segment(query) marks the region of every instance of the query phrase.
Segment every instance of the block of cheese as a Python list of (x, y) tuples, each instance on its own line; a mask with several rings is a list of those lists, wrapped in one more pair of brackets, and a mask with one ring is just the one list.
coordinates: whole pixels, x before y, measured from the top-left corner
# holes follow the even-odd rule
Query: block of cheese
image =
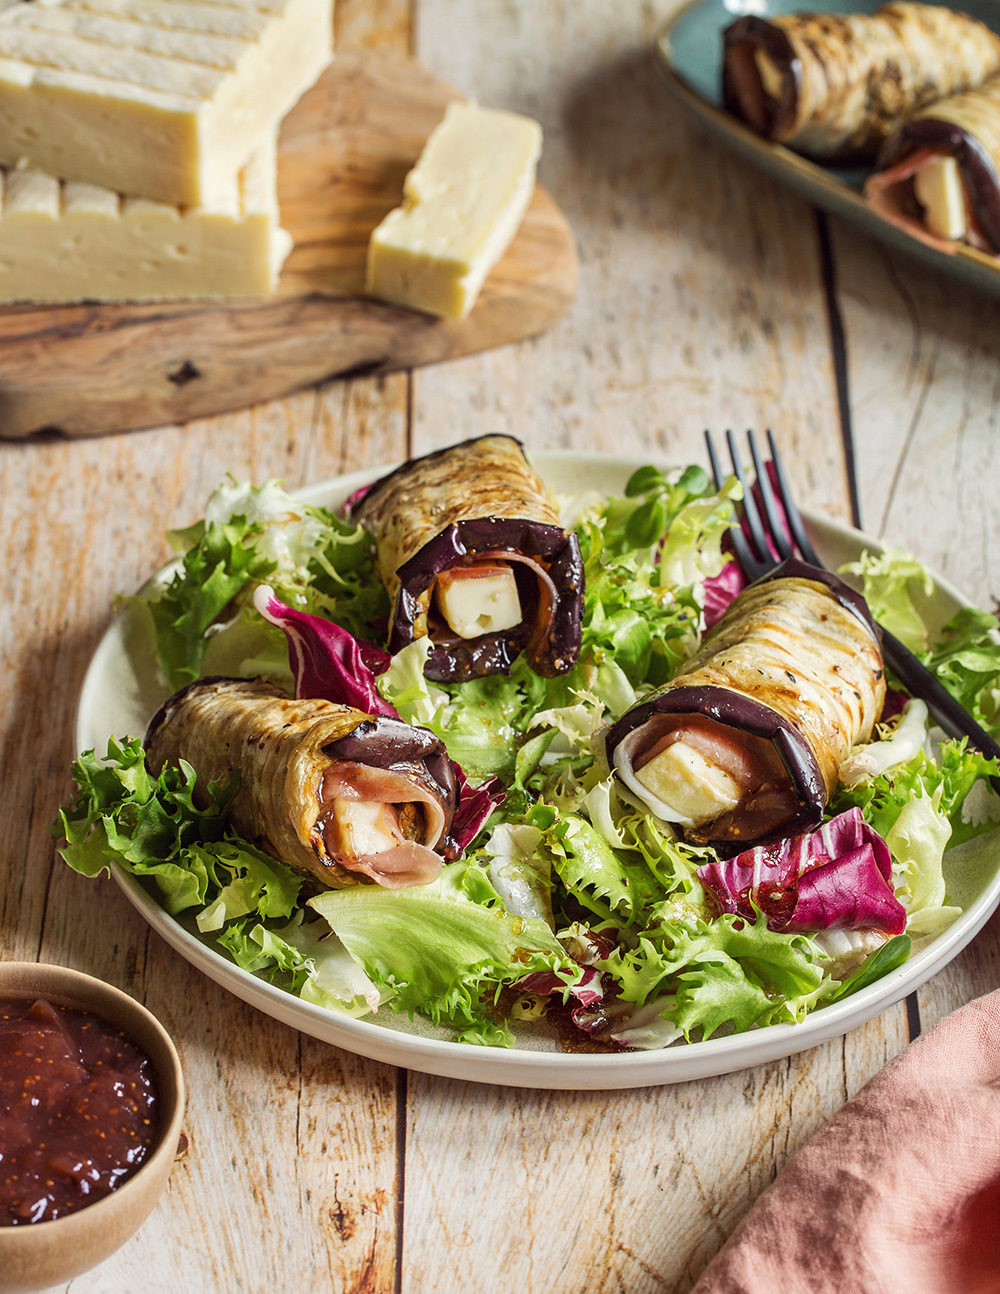
[(390, 213), (372, 233), (368, 253), (366, 290), (371, 296), (447, 318), (460, 319), (469, 313), (487, 275), (514, 238), (532, 196), (542, 141), (541, 127), (529, 118), (503, 111), (485, 109), (472, 103), (451, 103), (442, 122), (434, 129), (417, 163), (404, 180), (404, 204)]
[(253, 152), (245, 167), (230, 182), (228, 192), (211, 207), (180, 208), (122, 195), (104, 188), (58, 179), (33, 169), (0, 169), (0, 297), (1, 301), (156, 300), (174, 298), (245, 297), (269, 294), (293, 240), (279, 225), (276, 192), (276, 147), (273, 136)]
[(177, 206), (212, 207), (225, 200), (233, 179), (258, 141), (271, 132), (331, 59), (333, 0), (45, 0), (36, 0), (0, 10), (0, 164), (23, 165), (54, 175)]

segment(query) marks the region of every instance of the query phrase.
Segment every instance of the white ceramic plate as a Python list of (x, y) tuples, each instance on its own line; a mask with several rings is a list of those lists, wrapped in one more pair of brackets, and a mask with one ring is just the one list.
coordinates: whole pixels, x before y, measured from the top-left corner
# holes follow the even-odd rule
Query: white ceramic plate
[[(553, 1042), (519, 1038), (517, 1047), (505, 1050), (455, 1043), (426, 1023), (395, 1015), (388, 1007), (369, 1019), (354, 1020), (309, 1004), (233, 965), (177, 919), (167, 915), (139, 881), (116, 870), (115, 879), (155, 931), (192, 964), (249, 1004), (312, 1036), (376, 1060), (451, 1078), (560, 1090), (624, 1089), (700, 1078), (729, 1072), (794, 1054), (841, 1035), (900, 1000), (948, 963), (980, 930), (1000, 900), (1000, 851), (979, 841), (946, 856), (949, 895), (965, 910), (941, 935), (916, 945), (908, 962), (872, 986), (812, 1014), (801, 1024), (769, 1026), (752, 1032), (657, 1051), (616, 1054), (563, 1054)], [(142, 735), (147, 721), (168, 692), (155, 661), (146, 617), (125, 611), (113, 622), (94, 655), (80, 695), (76, 726), (76, 748), (105, 750), (109, 736)], [(591, 490), (616, 493), (642, 461), (574, 452), (533, 454), (535, 468), (558, 493)], [(807, 526), (822, 557), (832, 568), (857, 556), (863, 547), (879, 549), (877, 542), (834, 522), (807, 517)], [(365, 471), (313, 486), (299, 493), (306, 502), (334, 507), (375, 474)], [(931, 624), (941, 624), (966, 600), (940, 580), (926, 609)]]

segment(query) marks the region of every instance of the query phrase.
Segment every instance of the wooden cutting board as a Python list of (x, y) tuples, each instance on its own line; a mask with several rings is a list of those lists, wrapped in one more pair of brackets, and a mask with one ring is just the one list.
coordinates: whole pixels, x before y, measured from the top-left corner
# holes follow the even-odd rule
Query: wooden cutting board
[(81, 436), (180, 422), (257, 403), (321, 381), (433, 363), (539, 334), (563, 313), (573, 297), (577, 275), (576, 249), (568, 223), (549, 196), (539, 187), (515, 241), (491, 275), (468, 319), (447, 322), (363, 297), (366, 245), (372, 228), (401, 200), (402, 181), (456, 92), (416, 62), (391, 55), (366, 53), (340, 57), (286, 119), (279, 142), (279, 194), (282, 222), (295, 239), (276, 294), (267, 300), (16, 306), (0, 307), (0, 438), (18, 439), (46, 431)]

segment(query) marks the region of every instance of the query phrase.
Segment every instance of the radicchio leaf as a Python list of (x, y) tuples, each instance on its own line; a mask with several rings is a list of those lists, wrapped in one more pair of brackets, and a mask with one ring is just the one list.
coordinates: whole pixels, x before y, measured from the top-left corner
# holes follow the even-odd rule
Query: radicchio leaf
[[(567, 986), (556, 972), (541, 971), (532, 973), (517, 981), (513, 987), (518, 991), (543, 996), (565, 991)], [(600, 973), (592, 967), (584, 969), (579, 981), (569, 988), (570, 996), (576, 999), (581, 1007), (591, 1007), (603, 999), (603, 991)]]
[[(721, 619), (729, 605), (747, 586), (749, 582), (735, 558), (735, 551), (729, 532), (723, 537), (721, 546), (723, 553), (731, 555), (733, 560), (726, 562), (721, 572), (705, 581), (703, 587), (705, 627), (710, 628)], [(773, 463), (768, 462), (766, 469), (770, 477), (777, 513), (787, 534), (791, 533), (781, 500), (776, 472)], [(767, 541), (770, 555), (777, 563), (782, 560), (781, 555), (768, 534)], [(759, 513), (764, 514), (763, 502), (757, 484), (751, 488)], [(751, 537), (746, 520), (741, 518), (741, 527), (748, 541)]]
[[(737, 561), (733, 559), (726, 562), (720, 573), (705, 580), (703, 586), (703, 609), (706, 629), (712, 628), (722, 617), (730, 604), (747, 585), (748, 581)], [(727, 532), (722, 541), (723, 552), (732, 553), (732, 545)]]
[(875, 929), (894, 936), (906, 929), (906, 911), (892, 893), (891, 858), (886, 842), (866, 823), (859, 808), (852, 808), (815, 831), (745, 851), (730, 860), (711, 862), (698, 869), (698, 877), (712, 894), (721, 910), (754, 921), (759, 910), (767, 916), (769, 929), (788, 932), (836, 929)]
[[(296, 697), (318, 698), (353, 707), (373, 716), (400, 719), (398, 711), (380, 695), (375, 678), (387, 669), (392, 658), (375, 645), (357, 640), (345, 629), (326, 619), (297, 611), (279, 600), (270, 587), (262, 585), (255, 592), (253, 605), (264, 618), (284, 631), (287, 639)], [(506, 793), (500, 780), (494, 777), (478, 786), (472, 787), (458, 763), (453, 763), (459, 791), (459, 803), (448, 833), (444, 857), (455, 858), (473, 841), (494, 808), (502, 802)]]
[(279, 600), (269, 586), (260, 585), (254, 593), (254, 605), (263, 618), (283, 630), (288, 642), (290, 664), (294, 679), (296, 697), (318, 698), (353, 707), (371, 715), (399, 719), (395, 708), (382, 698), (375, 684), (376, 675), (388, 667), (390, 657), (373, 644), (358, 641), (345, 629), (326, 619), (295, 610)]
[(472, 786), (460, 766), (454, 763), (459, 791), (459, 803), (450, 830), (450, 838), (457, 852), (461, 853), (476, 837), (494, 809), (504, 801), (507, 794), (499, 777), (491, 777), (476, 787)]

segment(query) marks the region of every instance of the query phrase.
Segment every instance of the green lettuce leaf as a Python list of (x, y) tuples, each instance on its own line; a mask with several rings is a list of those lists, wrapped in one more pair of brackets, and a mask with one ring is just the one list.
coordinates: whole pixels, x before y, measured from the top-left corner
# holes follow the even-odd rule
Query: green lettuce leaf
[(832, 981), (824, 982), (821, 959), (815, 946), (806, 935), (771, 932), (762, 913), (754, 925), (728, 913), (709, 923), (689, 914), (678, 919), (678, 906), (669, 903), (651, 914), (654, 918), (632, 947), (618, 947), (601, 967), (609, 970), (622, 985), (622, 997), (641, 1006), (652, 997), (674, 993), (677, 1005), (662, 1015), (689, 1039), (694, 1033), (705, 1039), (724, 1027), (740, 1031), (780, 1019), (797, 1020), (832, 988)]
[(463, 1031), (464, 1040), (496, 1045), (509, 1042), (509, 1035), (490, 1008), (501, 988), (535, 971), (555, 971), (573, 985), (581, 973), (543, 919), (509, 915), (483, 869), (467, 860), (445, 866), (438, 880), (428, 885), (396, 890), (365, 886), (324, 893), (309, 900), (376, 985), (390, 994), (395, 1010), (425, 1014), (436, 1024), (446, 1023)]
[[(371, 637), (370, 623), (388, 611), (387, 596), (373, 573), (371, 537), (326, 509), (306, 505), (285, 492), (276, 480), (259, 487), (230, 481), (219, 487), (209, 500), (204, 521), (170, 536), (179, 558), (167, 583), (146, 597), (154, 625), (159, 659), (170, 686), (176, 689), (202, 675), (206, 652), (215, 636), (249, 634), (243, 654), (260, 662), (279, 661), (281, 673), (287, 673), (287, 653), (281, 631), (262, 624), (251, 604), (254, 587), (263, 582), (270, 583), (279, 599), (296, 608), (333, 619), (359, 638)], [(213, 643), (217, 651), (239, 661), (238, 649)]]
[(841, 573), (852, 574), (861, 580), (863, 593), (874, 618), (914, 652), (921, 653), (927, 647), (927, 628), (913, 601), (915, 590), (928, 597), (933, 593), (933, 581), (928, 571), (910, 555), (898, 549), (887, 548), (881, 553), (863, 552), (858, 561), (846, 564), (840, 568)]
[(951, 828), (951, 846), (996, 827), (994, 816), (987, 812), (976, 818), (968, 816), (966, 802), (976, 783), (982, 783), (987, 801), (994, 800), (1000, 812), (1000, 801), (986, 789), (991, 778), (1000, 774), (1000, 764), (969, 748), (965, 739), (958, 741), (949, 739), (939, 747), (936, 760), (921, 750), (908, 761), (891, 768), (874, 778), (851, 787), (839, 786), (827, 807), (828, 816), (835, 816), (854, 806), (860, 807), (866, 819), (883, 838), (887, 838), (902, 810), (912, 799), (926, 796), (934, 798), (937, 810), (947, 818)]
[(996, 617), (973, 608), (962, 608), (944, 627), (940, 639), (924, 657), (925, 662), (955, 699), (994, 737), (1000, 737), (1000, 644), (997, 640), (998, 624)]
[(165, 910), (173, 915), (187, 912), (203, 934), (221, 931), (230, 921), (250, 915), (262, 920), (288, 919), (297, 906), (303, 879), (290, 868), (226, 831), (226, 813), (239, 784), (235, 778), (225, 788), (213, 783), (205, 789), (206, 804), (199, 808), (194, 801), (195, 773), (189, 764), (167, 765), (156, 778), (146, 770), (141, 742), (134, 739), (110, 740), (106, 760), (101, 760), (90, 750), (79, 757), (72, 769), (77, 789), (72, 805), (60, 809), (51, 831), (65, 842), (57, 851), (71, 868), (88, 877), (108, 872), (113, 864), (155, 885)]

